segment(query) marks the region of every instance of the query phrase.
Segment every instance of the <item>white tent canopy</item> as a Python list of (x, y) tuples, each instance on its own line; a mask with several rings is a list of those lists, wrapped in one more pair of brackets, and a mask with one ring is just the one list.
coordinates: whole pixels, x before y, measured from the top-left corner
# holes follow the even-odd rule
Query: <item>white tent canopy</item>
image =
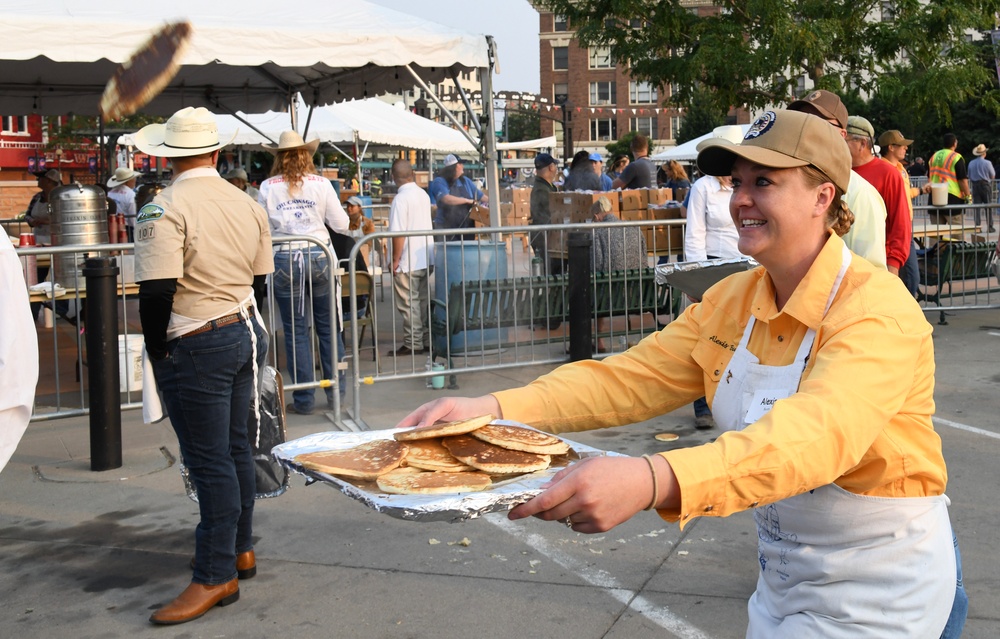
[(0, 55), (0, 109), (1, 113), (60, 115), (68, 113), (95, 115), (102, 90), (115, 69), (163, 23), (187, 18), (195, 29), (179, 73), (164, 91), (142, 111), (165, 116), (185, 106), (205, 106), (217, 111), (260, 113), (285, 109), (297, 91), (311, 104), (325, 104), (414, 86), (408, 67), (426, 81), (440, 81), (453, 73), (491, 67), (487, 37), (469, 34), (359, 0), (347, 3), (300, 0), (293, 8), (259, 0), (245, 0), (238, 4), (185, 0), (129, 6), (78, 1), (29, 2), (0, 9), (5, 44)]
[[(714, 136), (712, 131), (696, 138), (651, 156), (649, 159), (655, 162), (665, 162), (671, 160), (692, 162), (697, 159), (697, 145), (701, 142)], [(749, 129), (750, 124), (740, 125), (744, 136)]]
[(497, 143), (497, 151), (516, 150), (532, 150), (551, 149), (556, 147), (557, 143), (555, 135), (547, 137), (517, 142), (513, 142)]
[[(298, 110), (298, 130), (303, 132), (308, 121), (309, 128), (305, 135), (307, 139), (317, 138), (326, 143), (350, 143), (361, 141), (368, 143), (415, 149), (423, 149), (444, 152), (471, 152), (475, 150), (465, 137), (456, 130), (414, 114), (408, 110), (391, 105), (379, 99), (372, 98), (367, 100), (351, 101), (316, 108), (309, 119), (307, 107), (300, 106)], [(268, 112), (263, 114), (216, 115), (220, 137), (226, 139), (235, 134), (232, 144), (236, 146), (260, 146), (277, 141), (281, 133), (292, 128), (291, 118), (288, 112)], [(133, 146), (131, 133), (119, 137), (118, 144)], [(253, 125), (248, 127), (240, 118)]]

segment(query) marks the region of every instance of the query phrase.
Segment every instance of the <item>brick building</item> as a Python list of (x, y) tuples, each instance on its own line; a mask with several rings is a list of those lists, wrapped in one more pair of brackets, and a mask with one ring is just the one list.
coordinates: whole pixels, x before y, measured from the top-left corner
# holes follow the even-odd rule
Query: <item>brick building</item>
[[(571, 25), (566, 18), (535, 5), (539, 14), (540, 94), (552, 101), (552, 107), (543, 107), (541, 129), (542, 136), (556, 135), (560, 151), (564, 148), (564, 121), (571, 132), (573, 152), (583, 149), (606, 153), (605, 146), (631, 131), (637, 131), (652, 139), (656, 151), (675, 145), (683, 116), (678, 110), (664, 105), (669, 97), (669, 87), (659, 87), (631, 78), (625, 65), (613, 59), (608, 47), (586, 47), (579, 44)], [(697, 0), (681, 1), (693, 11), (706, 12), (718, 11), (711, 1)], [(743, 113), (743, 119), (749, 121), (748, 114)], [(734, 112), (733, 122), (738, 121)]]

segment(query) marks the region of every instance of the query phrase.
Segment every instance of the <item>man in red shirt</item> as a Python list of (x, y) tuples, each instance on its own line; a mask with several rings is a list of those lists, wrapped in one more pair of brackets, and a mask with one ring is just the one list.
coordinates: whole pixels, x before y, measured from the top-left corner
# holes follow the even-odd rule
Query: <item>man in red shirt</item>
[(908, 197), (908, 188), (898, 171), (887, 163), (880, 160), (873, 154), (874, 140), (874, 128), (868, 120), (859, 116), (850, 116), (847, 121), (847, 141), (852, 160), (852, 169), (873, 185), (882, 197), (886, 207), (886, 262), (889, 271), (898, 276), (909, 255), (912, 238), (912, 226), (909, 212)]

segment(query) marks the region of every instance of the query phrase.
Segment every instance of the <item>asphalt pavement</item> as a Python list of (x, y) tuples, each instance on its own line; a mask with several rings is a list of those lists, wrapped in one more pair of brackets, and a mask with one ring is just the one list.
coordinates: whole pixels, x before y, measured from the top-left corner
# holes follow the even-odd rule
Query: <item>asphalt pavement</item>
[[(0, 636), (20, 638), (240, 637), (500, 639), (514, 636), (585, 639), (640, 639), (658, 637), (733, 639), (745, 636), (746, 601), (754, 587), (757, 571), (754, 528), (750, 514), (696, 520), (683, 531), (645, 511), (607, 534), (583, 536), (559, 524), (534, 520), (510, 522), (501, 513), (458, 524), (406, 522), (376, 513), (323, 484), (307, 485), (296, 475), (286, 495), (257, 503), (255, 525), (258, 576), (241, 583), (240, 601), (179, 627), (152, 627), (147, 616), (178, 594), (188, 582), (198, 506), (186, 497), (177, 464), (177, 444), (169, 424), (143, 425), (138, 411), (123, 414), (123, 468), (91, 472), (87, 418), (33, 423), (0, 480)], [(971, 604), (965, 638), (1000, 637), (1000, 563), (996, 555), (1000, 393), (1000, 315), (994, 310), (951, 315), (947, 326), (936, 326), (938, 427), (949, 466), (951, 514), (960, 541)], [(690, 407), (629, 427), (575, 434), (570, 438), (600, 448), (635, 454), (702, 443), (715, 433), (695, 431)], [(422, 379), (362, 386), (362, 418), (373, 428), (390, 428), (410, 409), (445, 392), (427, 389)], [(523, 384), (549, 369), (537, 367), (462, 375), (460, 394), (473, 395)], [(288, 416), (288, 438), (335, 429), (325, 414)], [(669, 430), (682, 436), (673, 445), (656, 442), (652, 435)]]

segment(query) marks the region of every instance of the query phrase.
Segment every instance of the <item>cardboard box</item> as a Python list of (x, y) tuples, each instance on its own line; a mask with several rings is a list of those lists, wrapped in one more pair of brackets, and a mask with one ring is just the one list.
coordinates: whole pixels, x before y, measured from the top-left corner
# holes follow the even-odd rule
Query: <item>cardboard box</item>
[(649, 219), (647, 216), (647, 209), (633, 209), (629, 210), (622, 210), (619, 216), (623, 221), (640, 221)]
[(423, 188), (427, 188), (430, 182), (430, 176), (428, 171), (414, 171), (415, 182), (419, 187)]
[(479, 226), (490, 226), (489, 208), (477, 204), (472, 207), (470, 211), (470, 218)]
[(584, 223), (592, 219), (591, 208), (598, 198), (606, 197), (611, 204), (611, 211), (617, 214), (620, 209), (618, 199), (612, 194), (601, 192), (574, 191), (556, 192), (550, 194), (550, 206), (552, 223)]
[(517, 217), (526, 219), (530, 217), (530, 202), (516, 202), (516, 201), (512, 204), (513, 210), (513, 215)]
[(683, 228), (679, 226), (644, 228), (647, 251), (651, 252), (655, 250), (658, 254), (663, 254), (667, 253), (676, 254), (680, 253), (683, 249)]
[(652, 188), (647, 190), (647, 200), (649, 205), (658, 204), (663, 204), (673, 199), (672, 193), (672, 189), (668, 188)]
[(648, 203), (647, 196), (648, 189), (632, 189), (620, 191), (621, 204), (620, 208), (622, 211), (633, 210), (638, 210), (647, 208)]
[(670, 205), (657, 204), (655, 205), (649, 205), (646, 219), (654, 220), (669, 219), (682, 219), (683, 217), (681, 207)]

